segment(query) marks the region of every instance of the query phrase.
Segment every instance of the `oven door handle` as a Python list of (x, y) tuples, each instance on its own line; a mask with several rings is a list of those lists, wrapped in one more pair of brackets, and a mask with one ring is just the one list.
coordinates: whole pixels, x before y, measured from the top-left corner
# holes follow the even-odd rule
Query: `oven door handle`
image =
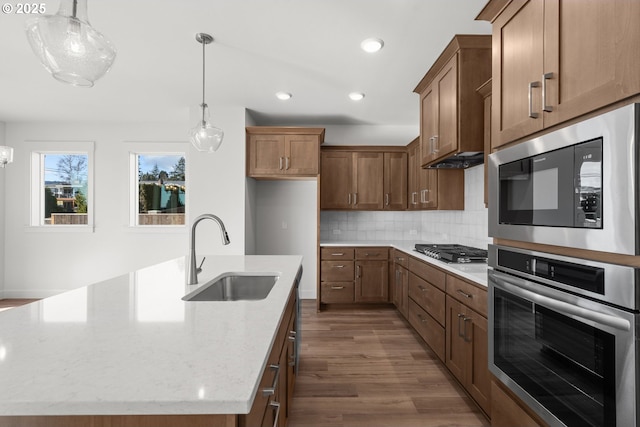
[(630, 322), (624, 319), (614, 316), (589, 310), (564, 301), (559, 300), (550, 296), (544, 295), (544, 290), (530, 282), (526, 280), (512, 277), (495, 271), (488, 270), (489, 281), (499, 288), (520, 297), (554, 310), (560, 313), (574, 318), (578, 318), (624, 331), (631, 331), (631, 326)]

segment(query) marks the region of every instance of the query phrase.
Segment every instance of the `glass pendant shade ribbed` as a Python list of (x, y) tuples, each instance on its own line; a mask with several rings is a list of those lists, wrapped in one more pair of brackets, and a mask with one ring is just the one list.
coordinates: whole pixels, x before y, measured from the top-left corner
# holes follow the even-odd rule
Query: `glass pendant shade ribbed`
[(30, 45), (44, 67), (59, 81), (82, 87), (90, 87), (109, 70), (115, 59), (117, 53), (115, 47), (108, 38), (93, 28), (88, 21), (87, 8), (87, 0), (61, 0), (58, 12), (54, 15), (42, 15), (27, 20), (25, 29)]
[(209, 119), (209, 112), (208, 107), (205, 101), (205, 46), (213, 41), (213, 37), (208, 34), (202, 33), (196, 34), (196, 40), (202, 44), (202, 102), (200, 106), (202, 111), (201, 120), (188, 132), (190, 141), (195, 148), (199, 151), (209, 153), (215, 152), (220, 146), (224, 136), (224, 132), (219, 128), (212, 125)]

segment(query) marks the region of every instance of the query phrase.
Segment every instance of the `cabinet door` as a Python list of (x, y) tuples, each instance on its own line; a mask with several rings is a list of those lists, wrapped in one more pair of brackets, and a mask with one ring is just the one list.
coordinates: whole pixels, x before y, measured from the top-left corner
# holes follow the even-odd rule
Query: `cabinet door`
[(420, 169), (418, 173), (420, 181), (420, 185), (419, 200), (421, 209), (434, 209), (438, 208), (438, 169)]
[(321, 203), (321, 209), (351, 209), (353, 169), (353, 157), (351, 152), (322, 152), (321, 157), (321, 176), (320, 181)]
[(451, 372), (460, 382), (464, 384), (465, 376), (465, 370), (467, 362), (466, 345), (464, 335), (464, 319), (465, 311), (464, 306), (454, 299), (446, 295), (446, 339), (445, 362), (447, 367)]
[(355, 302), (389, 302), (388, 285), (388, 261), (356, 261)]
[(488, 366), (488, 323), (486, 318), (473, 311), (468, 310), (464, 321), (466, 324), (466, 341), (469, 348), (467, 365), (465, 371), (466, 376), (464, 384), (469, 393), (485, 412), (491, 416), (491, 378)]
[(407, 164), (407, 153), (397, 153), (384, 153), (384, 209), (393, 210), (403, 210), (407, 208), (407, 181), (408, 177)]
[(544, 59), (544, 73), (553, 73), (546, 82), (546, 101), (551, 111), (544, 113), (544, 126), (547, 127), (584, 114), (640, 92), (640, 24), (640, 2), (624, 0), (590, 1), (545, 0), (544, 5), (545, 22)]
[(287, 135), (285, 138), (285, 165), (284, 169), (286, 174), (293, 175), (314, 176), (318, 174), (319, 156), (319, 141), (317, 136), (311, 135)]
[(418, 172), (421, 170), (419, 162), (421, 162), (420, 149), (419, 141), (411, 143), (408, 147), (408, 189), (407, 194), (408, 210), (419, 210), (419, 189)]
[(384, 158), (383, 153), (354, 152), (353, 155), (353, 201), (352, 205), (353, 209), (370, 210), (379, 210), (383, 209), (383, 188)]
[[(493, 112), (495, 116), (492, 130), (493, 148), (542, 129), (541, 98), (541, 79), (543, 72), (543, 23), (545, 2), (541, 0), (513, 0), (493, 24), (492, 59), (493, 97)], [(588, 58), (593, 59), (591, 54)]]
[(437, 105), (438, 101), (437, 86), (432, 83), (425, 90), (421, 95), (421, 119), (420, 143), (421, 159), (420, 166), (425, 165), (436, 159), (435, 144), (435, 139), (439, 132), (437, 126), (438, 121), (437, 114)]
[(397, 264), (394, 267), (395, 272), (393, 281), (390, 287), (392, 289), (393, 301), (394, 304), (400, 313), (406, 318), (408, 318), (408, 270)]
[(260, 175), (281, 175), (284, 171), (285, 153), (284, 146), (284, 136), (280, 135), (250, 135), (249, 138), (248, 168), (247, 172), (249, 176)]
[(437, 132), (434, 136), (434, 157), (438, 159), (446, 157), (451, 153), (457, 150), (458, 144), (458, 81), (457, 55), (455, 55), (440, 72), (435, 79), (435, 84), (437, 84)]

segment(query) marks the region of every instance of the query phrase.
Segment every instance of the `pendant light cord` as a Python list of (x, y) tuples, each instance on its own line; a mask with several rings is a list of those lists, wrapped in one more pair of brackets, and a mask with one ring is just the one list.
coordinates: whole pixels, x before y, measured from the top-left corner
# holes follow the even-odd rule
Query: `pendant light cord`
[(205, 121), (205, 106), (206, 108), (205, 99), (205, 49), (206, 43), (204, 39), (204, 37), (201, 43), (202, 43), (202, 55), (203, 59), (202, 64), (202, 79), (203, 83), (202, 102), (201, 106), (202, 108), (202, 124), (204, 127)]

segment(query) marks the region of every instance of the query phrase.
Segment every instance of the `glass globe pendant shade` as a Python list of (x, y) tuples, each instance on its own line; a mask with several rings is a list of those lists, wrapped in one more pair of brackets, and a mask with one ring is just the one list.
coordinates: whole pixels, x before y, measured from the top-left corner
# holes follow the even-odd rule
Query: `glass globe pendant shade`
[(208, 109), (206, 104), (202, 105), (203, 117), (189, 132), (189, 137), (193, 146), (199, 151), (210, 153), (217, 151), (221, 144), (224, 136), (223, 130), (212, 125), (208, 116)]
[(88, 20), (87, 9), (87, 0), (61, 0), (60, 7), (57, 14), (37, 16), (28, 20), (25, 28), (28, 40), (34, 52), (44, 67), (59, 81), (82, 87), (90, 87), (109, 70), (115, 59), (117, 51), (110, 40), (91, 26)]
[(3, 168), (9, 163), (13, 163), (13, 148), (8, 146), (0, 146), (0, 167)]

